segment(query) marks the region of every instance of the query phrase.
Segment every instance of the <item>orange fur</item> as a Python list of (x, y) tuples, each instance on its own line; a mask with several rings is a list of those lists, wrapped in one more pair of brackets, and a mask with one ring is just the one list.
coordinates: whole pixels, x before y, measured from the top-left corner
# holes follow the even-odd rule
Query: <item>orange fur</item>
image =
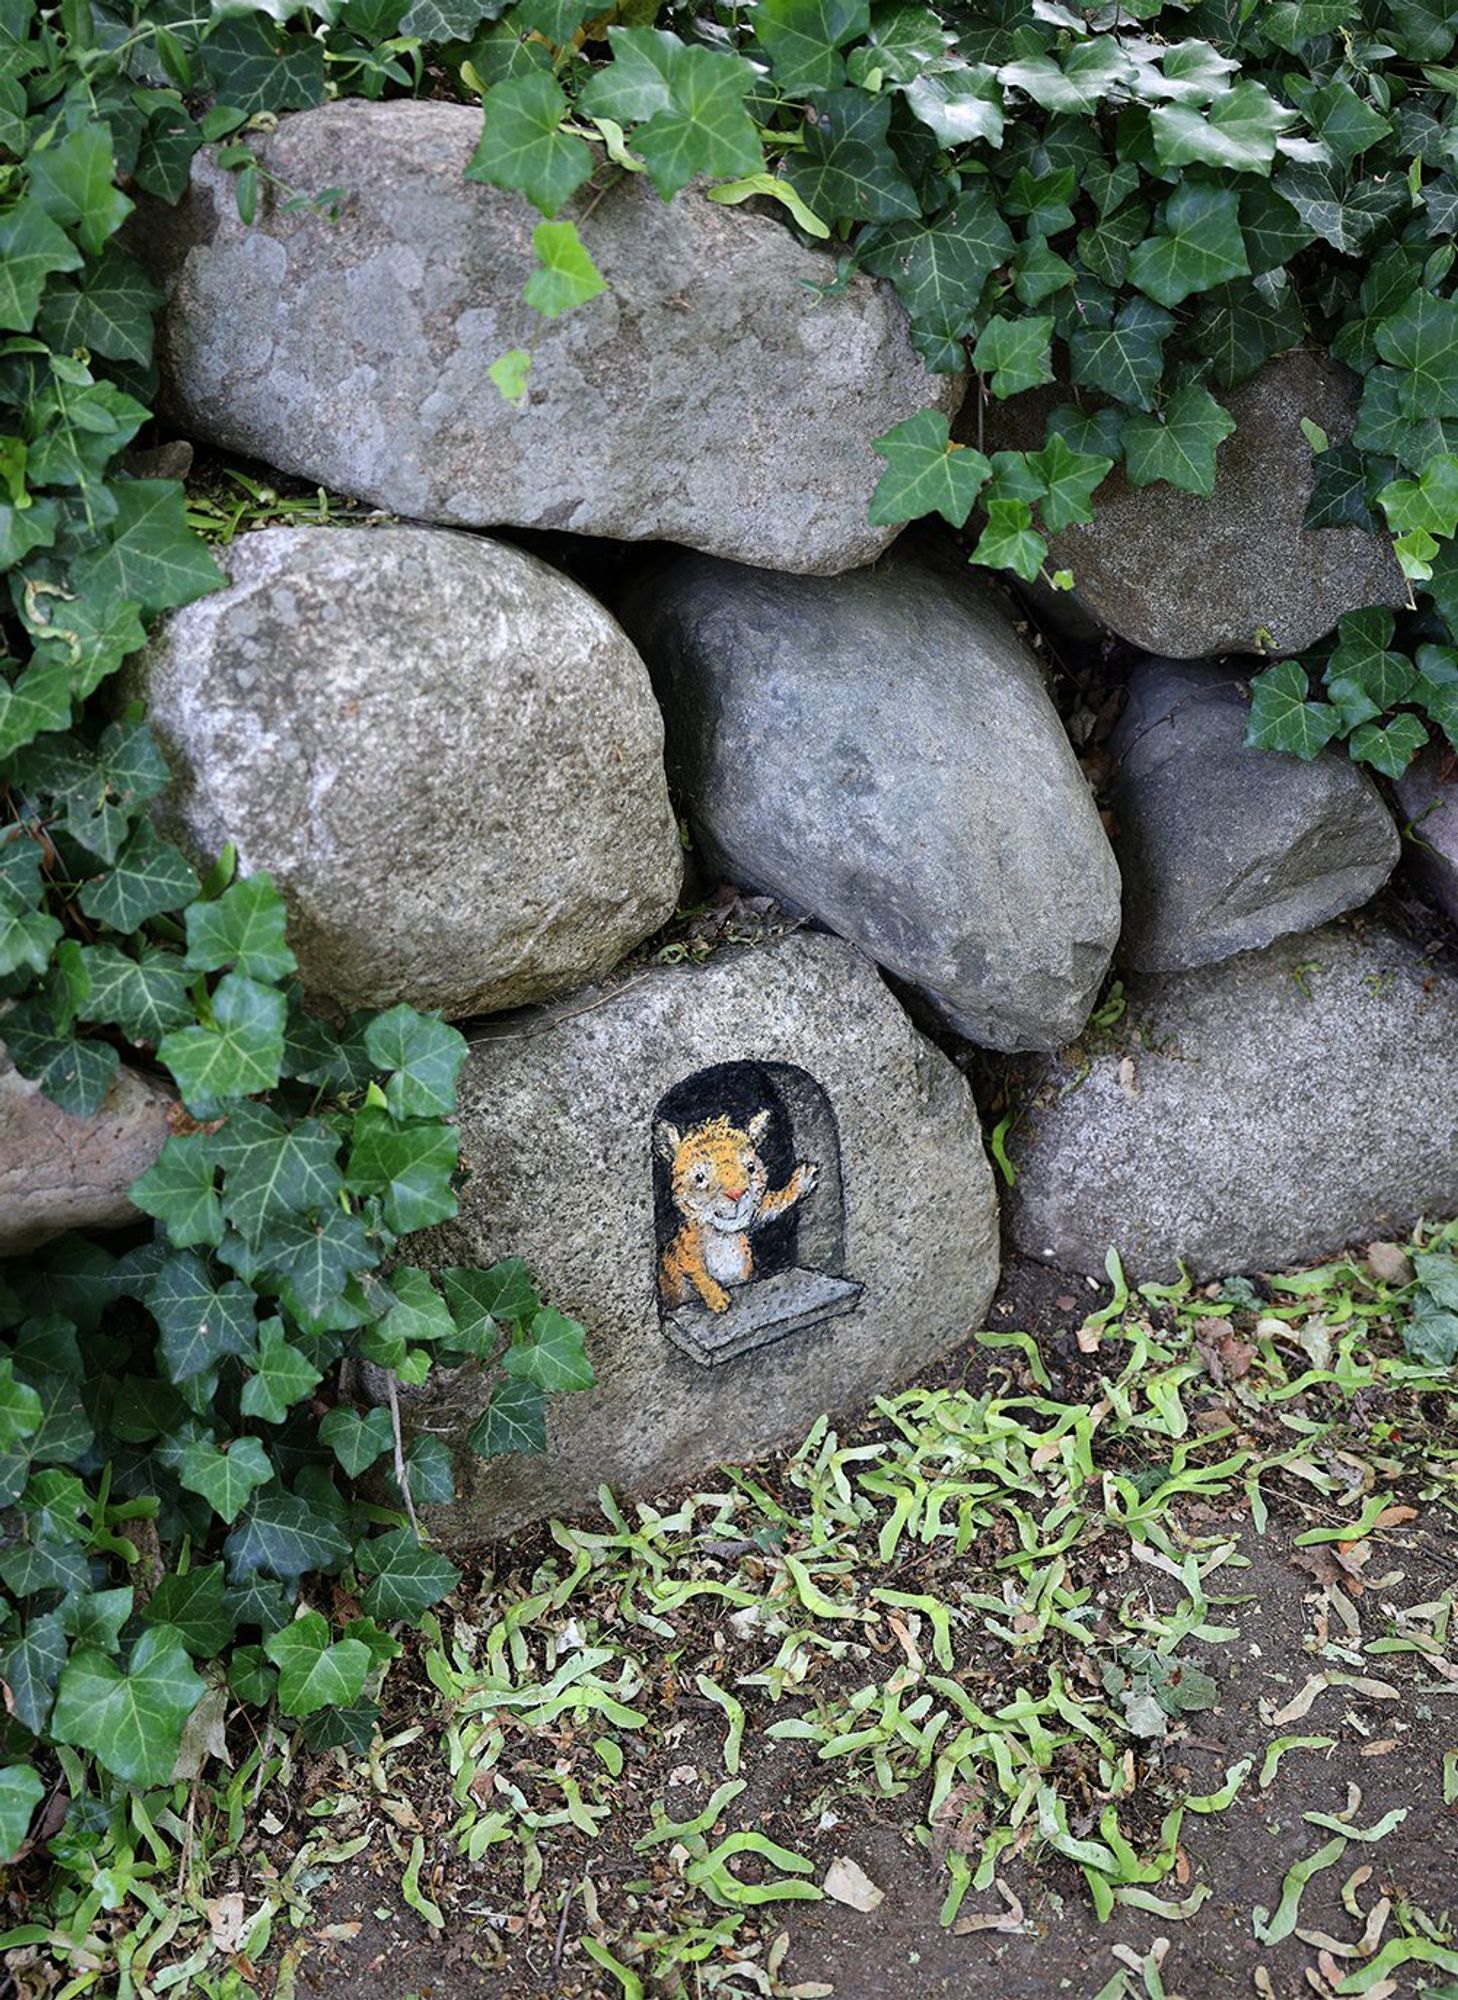
[(755, 1270), (749, 1234), (756, 1228), (782, 1214), (814, 1189), (819, 1171), (815, 1163), (801, 1161), (782, 1190), (770, 1191), (767, 1171), (755, 1144), (769, 1123), (769, 1112), (759, 1112), (741, 1129), (722, 1116), (700, 1124), (682, 1137), (673, 1125), (663, 1125), (655, 1136), (656, 1150), (670, 1164), (674, 1203), (683, 1224), (661, 1258), (658, 1284), (665, 1305), (671, 1308), (689, 1303), (696, 1295), (713, 1314), (724, 1313), (731, 1303), (729, 1288), (750, 1281)]

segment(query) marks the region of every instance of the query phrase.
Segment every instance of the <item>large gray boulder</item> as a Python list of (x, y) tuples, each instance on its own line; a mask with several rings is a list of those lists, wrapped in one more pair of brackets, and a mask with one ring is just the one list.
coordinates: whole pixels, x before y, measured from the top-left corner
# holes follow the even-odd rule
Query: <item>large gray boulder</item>
[(48, 1099), (37, 1084), (20, 1076), (0, 1043), (0, 1256), (28, 1251), (71, 1229), (117, 1227), (141, 1219), (128, 1194), (129, 1187), (154, 1163), (169, 1134), (168, 1115), (176, 1100), (163, 1083), (125, 1066), (119, 1068), (98, 1111), (85, 1118), (62, 1110)]
[[(783, 569), (829, 574), (871, 560), (896, 533), (867, 523), (867, 504), (883, 467), (870, 441), (923, 406), (955, 411), (963, 379), (928, 374), (910, 346), (904, 313), (891, 288), (862, 274), (831, 298), (815, 290), (835, 278), (834, 263), (769, 217), (726, 208), (689, 189), (665, 205), (640, 176), (618, 175), (566, 206), (607, 286), (594, 300), (547, 324), (522, 302), (539, 215), (524, 199), (462, 178), (480, 134), (480, 110), (444, 102), (352, 102), (301, 112), (249, 141), (267, 173), (255, 225), (238, 220), (233, 175), (198, 155), (190, 192), (177, 212), (150, 210), (141, 243), (169, 292), (158, 348), (168, 410), (186, 431), (414, 518), (466, 526), (523, 525), (631, 540), (665, 538)], [(509, 407), (487, 377), (490, 364), (516, 347), (534, 353), (526, 406)], [(285, 191), (345, 190), (338, 222), (307, 209), (285, 213)]]
[(927, 994), (948, 1020), (974, 1041), (1003, 1050), (1054, 1047), (1082, 1026), (1119, 932), (1119, 877), (1091, 795), (1044, 686), (1038, 664), (989, 593), (965, 569), (902, 546), (870, 569), (832, 580), (794, 578), (686, 556), (633, 586), (619, 610), (649, 664), (667, 722), (670, 780), (712, 868), (818, 919)]
[(1282, 934), (1310, 929), (1369, 900), (1394, 869), (1401, 849), (1397, 830), (1373, 781), (1341, 750), (1328, 750), (1309, 762), (1244, 746), (1250, 703), (1237, 665), (1145, 660), (1131, 674), (1127, 703), (1108, 745), (1115, 764), (1108, 792), (1116, 815), (1115, 850), (1123, 880), (1124, 924), (1117, 956), (1125, 966), (1152, 971), (1192, 968), (1265, 946)]
[[(998, 1273), (997, 1203), (975, 1108), (963, 1077), (908, 1021), (872, 967), (843, 942), (803, 932), (756, 948), (723, 951), (703, 965), (651, 969), (610, 990), (496, 1025), (473, 1043), (460, 1085), (460, 1136), (469, 1171), (457, 1219), (403, 1246), (415, 1264), (486, 1266), (510, 1254), (525, 1257), (554, 1305), (586, 1323), (597, 1386), (551, 1401), (546, 1456), (458, 1457), (459, 1501), (429, 1518), (433, 1534), (466, 1543), (555, 1510), (590, 1505), (600, 1481), (625, 1494), (651, 1491), (798, 1438), (822, 1411), (849, 1411), (924, 1367), (982, 1322)], [(718, 1119), (752, 1142), (768, 1178), (743, 1186), (796, 1195), (780, 1218), (749, 1230), (750, 1281), (723, 1272), (732, 1233), (721, 1230), (707, 1261), (725, 1277), (726, 1311), (713, 1313), (693, 1289), (683, 1303), (661, 1296), (659, 1271), (697, 1193), (664, 1159)], [(407, 1403), (408, 1422), (459, 1443), (482, 1410), (482, 1380), (465, 1370)]]
[(1050, 1072), (1010, 1145), (1018, 1180), (1009, 1204), (1010, 1233), (1018, 1249), (1065, 1268), (1099, 1275), (1111, 1244), (1140, 1279), (1171, 1278), (1183, 1258), (1197, 1278), (1288, 1267), (1405, 1227), (1420, 1214), (1447, 1216), (1458, 1208), (1458, 981), (1396, 933), (1367, 924), (1328, 926), (1200, 971), (1130, 983), (1127, 1012), (1112, 1033), (1068, 1052)]
[[(1256, 652), (1300, 652), (1334, 627), (1342, 613), (1370, 605), (1405, 606), (1408, 594), (1388, 538), (1353, 526), (1309, 531), (1303, 525), (1315, 478), (1312, 449), (1300, 427), (1303, 416), (1318, 424), (1335, 444), (1348, 440), (1355, 419), (1359, 378), (1322, 353), (1304, 350), (1273, 359), (1250, 381), (1221, 398), (1238, 427), (1219, 447), (1214, 493), (1208, 500), (1161, 482), (1135, 489), (1116, 469), (1095, 495), (1093, 522), (1069, 528), (1052, 540), (1050, 568), (1071, 569), (1077, 585), (1071, 599), (1044, 591), (1039, 608), (1058, 621), (1068, 604), (1151, 654), (1182, 658)], [(987, 450), (1041, 443), (1047, 411), (1065, 395), (1042, 391), (985, 410)]]
[(158, 816), (202, 857), (233, 841), (244, 871), (269, 870), (285, 897), (304, 984), (318, 1003), (343, 1009), (406, 1002), (454, 1017), (510, 1007), (568, 989), (606, 969), (674, 911), (682, 856), (663, 774), (661, 721), (642, 662), (612, 618), (580, 588), (531, 555), (481, 538), (436, 529), (271, 528), (239, 539), (222, 554), (232, 586), (175, 614), (142, 658), (135, 680), (175, 778)]
[(1441, 740), (1427, 746), (1395, 783), (1394, 793), (1410, 838), (1403, 844), (1407, 871), (1446, 914), (1458, 923), (1458, 753)]

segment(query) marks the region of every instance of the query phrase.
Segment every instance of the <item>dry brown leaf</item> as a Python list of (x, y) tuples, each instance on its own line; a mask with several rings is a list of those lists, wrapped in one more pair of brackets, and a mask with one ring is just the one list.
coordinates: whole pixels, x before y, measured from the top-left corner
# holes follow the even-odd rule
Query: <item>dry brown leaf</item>
[(975, 1913), (958, 1919), (953, 1926), (952, 1935), (959, 1936), (988, 1932), (1020, 1935), (1024, 1925), (1024, 1909), (1022, 1903), (1001, 1877), (996, 1876), (993, 1885), (1007, 1906), (1002, 1913)]
[(219, 1951), (231, 1955), (240, 1951), (250, 1926), (243, 1893), (234, 1892), (216, 1898), (206, 1899), (204, 1906), (214, 1944)]
[(873, 1912), (884, 1900), (884, 1891), (874, 1884), (852, 1857), (839, 1856), (828, 1866), (822, 1885), (825, 1895), (843, 1905), (864, 1913)]
[(1406, 1505), (1394, 1505), (1386, 1508), (1379, 1514), (1374, 1525), (1378, 1529), (1396, 1526), (1419, 1518), (1419, 1509)]
[(1379, 1282), (1395, 1286), (1404, 1286), (1412, 1282), (1415, 1274), (1410, 1258), (1401, 1246), (1390, 1242), (1378, 1241), (1368, 1245), (1367, 1256), (1368, 1268)]

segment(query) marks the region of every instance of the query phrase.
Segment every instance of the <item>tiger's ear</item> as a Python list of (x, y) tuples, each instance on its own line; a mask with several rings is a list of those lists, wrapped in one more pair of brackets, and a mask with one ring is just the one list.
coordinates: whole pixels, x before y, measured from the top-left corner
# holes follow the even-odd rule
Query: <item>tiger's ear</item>
[(674, 1124), (664, 1122), (656, 1127), (654, 1135), (654, 1150), (659, 1157), (671, 1164), (682, 1142), (680, 1132)]
[(771, 1122), (772, 1114), (769, 1109), (764, 1109), (753, 1115), (748, 1122), (746, 1129), (749, 1137), (756, 1142), (764, 1135)]

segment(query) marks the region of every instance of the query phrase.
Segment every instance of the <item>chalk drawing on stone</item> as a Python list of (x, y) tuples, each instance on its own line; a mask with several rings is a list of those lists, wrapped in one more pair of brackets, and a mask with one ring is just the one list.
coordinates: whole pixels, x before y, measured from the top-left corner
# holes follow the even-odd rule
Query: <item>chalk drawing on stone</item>
[(664, 1332), (681, 1351), (702, 1365), (714, 1365), (855, 1309), (863, 1287), (845, 1274), (845, 1200), (837, 1121), (825, 1091), (806, 1071), (789, 1064), (748, 1061), (714, 1065), (686, 1077), (661, 1099), (654, 1114), (652, 1138), (658, 1294)]

